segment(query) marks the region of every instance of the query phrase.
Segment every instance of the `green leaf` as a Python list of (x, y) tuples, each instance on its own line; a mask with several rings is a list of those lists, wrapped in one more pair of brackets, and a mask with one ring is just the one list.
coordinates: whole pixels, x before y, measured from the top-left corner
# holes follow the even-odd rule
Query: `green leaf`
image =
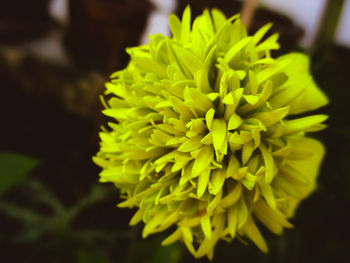
[(242, 187), (240, 183), (237, 183), (236, 186), (234, 186), (226, 196), (221, 200), (220, 205), (221, 207), (226, 208), (232, 207), (239, 199), (241, 196), (242, 191)]
[(247, 219), (249, 214), (248, 209), (246, 203), (243, 198), (242, 196), (238, 202), (237, 207), (237, 214), (238, 228), (241, 228), (245, 223)]
[(198, 109), (206, 113), (209, 109), (214, 108), (214, 106), (210, 99), (209, 99), (207, 95), (203, 94), (201, 91), (191, 88), (186, 88), (185, 91), (185, 100)]
[[(165, 263), (163, 262), (172, 263), (179, 263), (181, 259), (181, 246), (178, 244), (170, 244), (172, 245), (162, 243), (162, 239), (164, 239), (164, 235), (161, 236), (148, 238), (147, 243), (143, 240), (134, 240), (132, 245), (127, 256), (127, 259), (122, 262), (131, 263), (136, 263), (140, 262), (149, 263)], [(177, 234), (181, 231), (176, 231)]]
[(225, 54), (223, 62), (226, 64), (230, 64), (229, 63), (244, 47), (251, 41), (252, 37), (246, 37), (241, 40), (232, 47), (231, 47), (229, 51)]
[(263, 37), (272, 26), (273, 24), (271, 23), (269, 23), (265, 25), (258, 30), (254, 35), (252, 39), (252, 42), (256, 45)]
[(271, 77), (285, 69), (291, 62), (291, 59), (285, 58), (287, 59), (278, 59), (275, 61), (276, 62), (267, 66), (267, 67), (256, 73), (257, 85), (259, 85), (263, 83), (265, 81), (271, 78)]
[(320, 114), (316, 115), (313, 115), (296, 119), (292, 120), (285, 121), (285, 125), (283, 128), (283, 134), (286, 135), (292, 134), (301, 131), (316, 131), (319, 129), (314, 129), (320, 127), (321, 130), (324, 127), (318, 125), (328, 119), (327, 115)]
[(233, 130), (238, 128), (243, 122), (242, 118), (238, 115), (235, 113), (233, 113), (230, 118), (228, 124), (228, 128), (226, 129), (231, 130)]
[(188, 69), (188, 71), (191, 73), (192, 77), (195, 76), (196, 72), (204, 68), (203, 64), (197, 57), (187, 50), (177, 45), (170, 45), (177, 59), (181, 65), (182, 68), (186, 67), (186, 73)]
[(248, 142), (244, 144), (243, 143), (242, 156), (242, 164), (245, 165), (251, 156), (254, 150), (255, 149), (254, 144), (253, 142)]
[(133, 63), (146, 72), (152, 72), (156, 74), (160, 77), (163, 78), (168, 78), (167, 73), (165, 69), (161, 64), (154, 60), (150, 58), (137, 56), (135, 55), (136, 56), (132, 56)]
[(108, 263), (112, 262), (108, 258), (104, 251), (102, 250), (82, 248), (81, 248), (76, 251), (76, 262), (79, 263)]
[(180, 146), (177, 150), (180, 152), (190, 152), (195, 150), (199, 148), (202, 144), (201, 142), (202, 136), (198, 135), (190, 139), (186, 139)]
[(209, 182), (209, 178), (211, 173), (211, 170), (208, 168), (207, 168), (199, 175), (198, 182), (197, 191), (197, 195), (200, 199), (204, 193), (207, 187)]
[(0, 195), (4, 193), (9, 190), (16, 185), (22, 182), (35, 167), (39, 164), (38, 160), (30, 157), (18, 154), (2, 152), (0, 155)]
[(269, 37), (263, 42), (256, 47), (256, 51), (259, 52), (266, 52), (268, 50), (274, 50), (279, 49), (279, 45), (277, 41), (278, 37), (278, 36), (277, 32)]
[(236, 234), (237, 226), (237, 206), (231, 206), (228, 210), (227, 216), (228, 226), (229, 232), (232, 238), (234, 238)]
[(202, 230), (205, 235), (208, 239), (211, 239), (212, 233), (212, 229), (211, 225), (210, 218), (208, 215), (204, 215), (206, 216), (201, 217), (201, 224)]
[(227, 19), (226, 18), (222, 12), (216, 9), (212, 9), (214, 10), (211, 10), (211, 15), (212, 15), (214, 27), (216, 32), (218, 32), (223, 25), (225, 24)]
[(215, 113), (215, 111), (212, 107), (206, 114), (205, 119), (206, 117), (206, 124), (208, 129), (211, 130), (214, 117)]
[(266, 253), (268, 252), (268, 248), (266, 243), (260, 232), (254, 222), (251, 216), (248, 216), (247, 220), (243, 228), (243, 230), (245, 233), (255, 244), (262, 252)]
[(192, 170), (192, 176), (195, 177), (197, 176), (205, 170), (213, 160), (213, 149), (211, 145), (207, 145), (203, 147), (202, 147), (195, 160)]
[(212, 195), (216, 195), (223, 187), (226, 177), (226, 169), (217, 169), (213, 171), (211, 175), (211, 187), (209, 187), (209, 191)]
[(239, 167), (240, 169), (240, 164), (236, 157), (232, 154), (229, 156), (228, 166), (227, 169), (227, 173), (226, 178), (228, 178), (234, 175), (236, 171), (237, 171)]
[(261, 112), (253, 114), (252, 117), (255, 118), (259, 119), (264, 125), (266, 127), (268, 127), (281, 120), (285, 117), (286, 117), (289, 111), (289, 107), (285, 107), (281, 108), (265, 112)]
[(174, 39), (179, 40), (180, 40), (181, 36), (181, 22), (175, 14), (171, 14), (169, 17), (169, 26), (172, 33)]
[[(290, 187), (286, 187), (282, 190), (288, 191), (298, 188), (302, 194), (302, 198), (306, 197), (315, 189), (316, 185), (316, 178), (319, 172), (321, 162), (325, 154), (325, 149), (323, 145), (315, 139), (303, 137), (290, 137), (288, 140), (289, 145), (296, 151), (305, 151), (305, 148), (312, 153), (309, 158), (302, 160), (290, 160), (286, 161), (286, 165), (288, 165), (294, 169), (296, 173), (299, 173), (299, 179), (303, 180), (307, 180), (308, 183), (303, 186), (297, 186), (294, 184), (289, 183)], [(300, 199), (291, 198), (290, 205), (287, 210), (286, 213), (289, 217), (293, 216)], [(279, 186), (282, 185), (277, 180), (276, 184)]]
[(273, 209), (262, 199), (258, 199), (254, 204), (254, 214), (258, 220), (262, 222), (270, 231), (276, 234), (282, 234), (283, 230), (283, 227), (290, 228), (294, 227), (286, 220), (286, 215), (281, 212), (277, 209)]
[(181, 41), (184, 43), (186, 43), (190, 41), (191, 29), (191, 10), (189, 4), (185, 9), (182, 17), (181, 26)]
[[(290, 60), (291, 62), (284, 70), (290, 80), (300, 81), (299, 83), (305, 82), (304, 90), (291, 104), (290, 114), (297, 114), (302, 113), (308, 111), (314, 110), (328, 104), (328, 99), (326, 95), (320, 90), (313, 80), (309, 72), (309, 63), (310, 65), (309, 57), (303, 54), (299, 53), (290, 53), (279, 58), (278, 60)], [(288, 86), (288, 80), (286, 84)]]
[(226, 126), (226, 122), (222, 119), (214, 119), (212, 123), (212, 130), (211, 130), (213, 138), (213, 145), (216, 151), (223, 153), (225, 144), (226, 134), (227, 131)]
[(263, 157), (265, 165), (266, 170), (265, 177), (265, 181), (266, 183), (270, 183), (272, 180), (274, 176), (274, 169), (275, 169), (273, 157), (266, 147), (265, 148), (264, 144), (260, 144), (259, 148)]
[(276, 209), (276, 202), (275, 197), (272, 190), (271, 186), (263, 181), (260, 181), (259, 184), (259, 188), (260, 186), (261, 193), (264, 197), (266, 201), (266, 202), (272, 209)]

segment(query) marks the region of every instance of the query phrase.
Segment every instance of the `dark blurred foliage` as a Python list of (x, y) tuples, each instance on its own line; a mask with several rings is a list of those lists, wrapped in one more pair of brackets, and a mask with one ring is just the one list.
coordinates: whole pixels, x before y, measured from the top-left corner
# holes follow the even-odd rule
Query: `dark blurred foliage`
[(128, 57), (125, 52), (121, 52), (127, 47), (134, 46), (138, 44), (140, 36), (144, 30), (148, 15), (153, 6), (148, 1), (132, 0), (76, 0), (70, 2), (70, 11), (71, 23), (65, 38), (65, 43), (74, 62), (78, 67), (86, 69), (96, 68), (110, 72), (125, 67), (128, 61)]
[[(85, 262), (118, 262), (129, 263), (144, 262), (149, 263), (208, 262), (206, 258), (195, 260), (180, 243), (169, 247), (161, 247), (160, 242), (168, 233), (155, 235), (143, 241), (141, 237), (142, 224), (132, 228), (127, 225), (134, 211), (116, 208), (115, 204), (119, 202), (118, 191), (111, 185), (98, 183), (99, 170), (90, 159), (98, 151), (98, 133), (100, 125), (109, 121), (100, 114), (102, 107), (98, 97), (103, 91), (103, 82), (107, 80), (106, 75), (127, 65), (128, 57), (124, 51), (125, 47), (137, 45), (152, 7), (148, 1), (134, 0), (70, 0), (70, 24), (66, 26), (58, 25), (48, 14), (48, 0), (13, 0), (1, 5), (0, 12), (0, 70), (1, 92), (0, 114), (2, 122), (0, 136), (0, 262)], [(271, 252), (265, 256), (252, 245), (247, 246), (236, 240), (229, 244), (223, 241), (217, 246), (213, 262), (276, 262), (297, 263), (302, 262), (335, 263), (350, 262), (348, 251), (350, 244), (349, 217), (347, 213), (350, 207), (350, 126), (348, 105), (350, 85), (350, 50), (332, 44), (316, 52), (312, 58), (312, 70), (316, 81), (330, 98), (331, 104), (318, 111), (330, 115), (329, 128), (315, 136), (325, 143), (327, 153), (322, 167), (317, 191), (301, 204), (293, 221), (295, 228), (287, 231), (281, 236), (274, 236), (262, 228)], [(250, 29), (251, 33), (267, 22), (274, 21), (272, 32), (280, 32), (281, 50), (273, 55), (300, 49), (297, 44), (304, 31), (286, 17), (265, 9), (258, 9)], [(60, 63), (39, 57), (27, 51), (26, 44), (44, 37), (53, 30), (59, 31), (62, 37), (58, 40), (68, 53), (68, 62)], [(204, 8), (218, 7), (229, 16), (240, 11), (242, 3), (230, 0), (199, 0), (187, 1), (179, 0), (178, 15), (190, 1), (193, 17), (200, 14)], [(8, 173), (13, 174), (10, 178), (3, 175)]]
[(42, 36), (47, 32), (53, 24), (53, 22), (47, 11), (49, 2), (50, 0), (23, 1), (17, 0), (15, 1), (2, 1), (0, 12), (0, 22), (1, 26), (0, 33), (0, 37), (1, 43), (16, 44), (31, 40)]

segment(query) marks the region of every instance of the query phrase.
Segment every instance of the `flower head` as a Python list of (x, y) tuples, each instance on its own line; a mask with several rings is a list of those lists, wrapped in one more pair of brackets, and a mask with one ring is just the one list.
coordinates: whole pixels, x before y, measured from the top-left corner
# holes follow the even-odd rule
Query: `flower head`
[(104, 114), (116, 120), (100, 133), (101, 147), (94, 161), (103, 168), (100, 181), (114, 183), (125, 199), (118, 207), (136, 207), (137, 211), (130, 221), (131, 225), (144, 221), (143, 237), (172, 227), (176, 230), (162, 243), (166, 245), (181, 239), (195, 257), (213, 256), (214, 247), (219, 239), (230, 240), (236, 237), (249, 238), (262, 252), (267, 252), (267, 246), (255, 223), (259, 221), (273, 233), (280, 234), (284, 228), (293, 227), (288, 221), (299, 202), (315, 188), (315, 180), (324, 151), (323, 145), (305, 134), (325, 128), (326, 115), (297, 116), (302, 113), (319, 108), (327, 103), (327, 98), (317, 87), (309, 73), (309, 61), (307, 56), (299, 53), (292, 53), (274, 59), (270, 56), (271, 51), (279, 48), (276, 34), (263, 38), (272, 24), (267, 24), (251, 37), (237, 15), (227, 20), (219, 10), (206, 11), (195, 20), (191, 29), (190, 9), (186, 8), (181, 21), (174, 15), (169, 16), (172, 39), (159, 34), (151, 37), (150, 44), (127, 49), (131, 59), (127, 68), (113, 74), (111, 82), (106, 84), (106, 94), (109, 98)]

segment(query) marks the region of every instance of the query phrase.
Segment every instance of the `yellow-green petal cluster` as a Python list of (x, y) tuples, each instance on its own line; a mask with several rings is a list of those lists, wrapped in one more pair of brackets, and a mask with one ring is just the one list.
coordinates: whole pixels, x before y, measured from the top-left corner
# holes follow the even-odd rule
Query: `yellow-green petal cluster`
[(256, 224), (257, 220), (275, 234), (281, 234), (284, 228), (292, 227), (288, 220), (293, 214), (300, 200), (304, 199), (315, 187), (315, 181), (324, 151), (323, 144), (305, 135), (325, 128), (326, 115), (311, 115), (305, 117), (305, 113), (327, 104), (327, 98), (316, 85), (309, 73), (309, 58), (301, 53), (293, 53), (275, 58), (271, 57), (271, 51), (279, 48), (276, 34), (264, 37), (272, 24), (267, 24), (252, 36), (247, 35), (246, 28), (242, 25), (238, 15), (228, 19), (218, 10), (206, 11), (191, 24), (190, 9), (186, 8), (181, 20), (174, 15), (169, 16), (169, 23), (172, 33), (171, 38), (159, 34), (151, 37), (149, 44), (127, 49), (131, 57), (130, 62), (126, 69), (113, 73), (111, 82), (106, 84), (106, 98), (104, 114), (114, 119), (101, 133), (101, 148), (94, 160), (102, 169), (100, 182), (113, 182), (125, 200), (118, 207), (138, 208), (130, 222), (131, 226), (144, 221), (143, 237), (171, 228), (174, 232), (163, 242), (164, 246), (180, 239), (195, 257), (213, 257), (214, 246), (221, 239), (230, 241), (235, 238), (251, 240), (262, 252), (267, 252), (268, 248)]

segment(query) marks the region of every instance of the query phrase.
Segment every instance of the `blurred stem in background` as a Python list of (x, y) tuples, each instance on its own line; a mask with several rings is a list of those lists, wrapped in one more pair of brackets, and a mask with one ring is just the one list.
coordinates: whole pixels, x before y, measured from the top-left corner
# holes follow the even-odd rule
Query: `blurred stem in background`
[(254, 16), (256, 8), (257, 8), (259, 1), (260, 0), (245, 0), (241, 11), (241, 18), (244, 25), (249, 29), (250, 26)]
[(336, 33), (345, 1), (343, 0), (328, 0), (325, 6), (324, 12), (321, 19), (318, 32), (316, 36), (313, 44), (310, 50), (310, 52), (313, 58), (317, 68), (323, 64), (327, 59), (330, 54), (332, 45), (334, 44), (334, 40)]

